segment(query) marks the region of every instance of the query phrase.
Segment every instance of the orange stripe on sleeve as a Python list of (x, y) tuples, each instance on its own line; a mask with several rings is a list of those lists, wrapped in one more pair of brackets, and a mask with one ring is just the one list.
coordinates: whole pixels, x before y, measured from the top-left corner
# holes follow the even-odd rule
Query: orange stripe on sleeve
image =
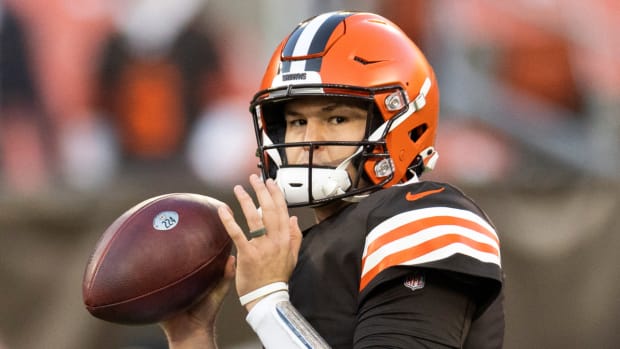
[[(382, 271), (393, 266), (404, 264), (409, 261), (445, 247), (457, 243), (463, 244), (483, 253), (489, 253), (499, 257), (499, 251), (495, 247), (488, 244), (476, 241), (459, 234), (445, 234), (412, 247), (403, 249), (388, 255), (381, 260), (375, 267), (364, 274), (361, 279), (360, 284), (360, 293), (368, 284), (368, 283)], [(395, 230), (400, 232), (404, 227)], [(362, 270), (364, 265), (365, 261), (362, 264)], [(408, 230), (410, 235), (411, 230)], [(393, 241), (394, 239), (389, 240)]]
[(404, 225), (382, 235), (369, 244), (367, 249), (362, 259), (363, 264), (366, 258), (366, 257), (383, 246), (389, 243), (404, 237), (434, 226), (445, 225), (455, 225), (470, 229), (483, 234), (496, 241), (499, 246), (499, 241), (496, 235), (483, 226), (470, 220), (451, 216), (435, 216), (417, 220)]

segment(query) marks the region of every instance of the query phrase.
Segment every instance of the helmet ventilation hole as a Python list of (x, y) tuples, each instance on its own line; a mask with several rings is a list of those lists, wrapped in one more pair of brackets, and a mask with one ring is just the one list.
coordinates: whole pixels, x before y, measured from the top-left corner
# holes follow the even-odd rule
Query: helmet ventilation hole
[(410, 133), (410, 139), (414, 141), (415, 142), (419, 141), (418, 140), (424, 133), (428, 128), (427, 124), (422, 124), (414, 128)]

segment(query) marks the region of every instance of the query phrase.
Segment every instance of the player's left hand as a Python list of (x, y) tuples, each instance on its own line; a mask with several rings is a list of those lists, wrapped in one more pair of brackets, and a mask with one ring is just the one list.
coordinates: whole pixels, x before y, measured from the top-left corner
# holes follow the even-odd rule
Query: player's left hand
[[(275, 282), (287, 282), (296, 264), (302, 236), (296, 216), (290, 217), (284, 196), (277, 184), (271, 178), (264, 182), (254, 173), (249, 180), (258, 200), (259, 210), (254, 203), (250, 195), (239, 185), (234, 187), (234, 192), (243, 212), (250, 231), (266, 228), (266, 234), (248, 240), (243, 231), (232, 215), (230, 209), (222, 206), (218, 211), (221, 220), (237, 249), (236, 287), (239, 295), (244, 295), (263, 286)], [(248, 310), (252, 308), (254, 301), (247, 305)]]
[(235, 256), (230, 256), (226, 263), (224, 276), (220, 282), (195, 305), (186, 311), (176, 315), (171, 318), (161, 322), (159, 325), (163, 330), (167, 338), (170, 349), (201, 348), (216, 348), (214, 333), (214, 328), (216, 317), (234, 278), (235, 274)]

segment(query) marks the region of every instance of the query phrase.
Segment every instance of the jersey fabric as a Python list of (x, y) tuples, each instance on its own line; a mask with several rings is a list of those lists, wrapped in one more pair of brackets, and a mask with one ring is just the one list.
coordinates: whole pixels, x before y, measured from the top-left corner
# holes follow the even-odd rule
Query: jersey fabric
[(289, 283), (291, 302), (327, 341), (334, 348), (502, 348), (504, 321), (500, 294), (503, 281), (498, 237), (492, 224), (483, 211), (457, 188), (443, 183), (411, 181), (375, 192), (360, 202), (346, 207), (336, 214), (305, 231), (297, 264)]

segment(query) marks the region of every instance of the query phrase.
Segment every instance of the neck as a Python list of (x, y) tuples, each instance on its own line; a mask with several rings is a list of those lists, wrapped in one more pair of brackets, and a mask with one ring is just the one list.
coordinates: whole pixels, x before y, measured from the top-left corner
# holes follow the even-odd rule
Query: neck
[(351, 203), (341, 200), (336, 200), (334, 201), (322, 206), (313, 208), (315, 219), (317, 223), (319, 223), (324, 220), (328, 218)]

